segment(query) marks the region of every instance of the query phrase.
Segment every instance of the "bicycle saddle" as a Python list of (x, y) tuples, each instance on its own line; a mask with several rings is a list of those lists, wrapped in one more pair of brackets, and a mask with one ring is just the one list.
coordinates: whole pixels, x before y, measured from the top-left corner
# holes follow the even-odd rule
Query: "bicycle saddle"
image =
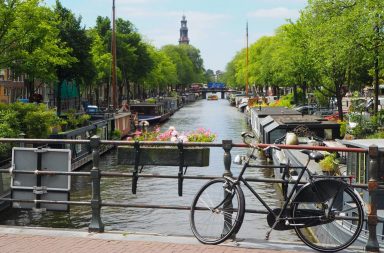
[(306, 150), (301, 150), (302, 153), (307, 154), (310, 160), (315, 160), (313, 161), (318, 162), (323, 159), (324, 159), (324, 155), (321, 153), (316, 151)]

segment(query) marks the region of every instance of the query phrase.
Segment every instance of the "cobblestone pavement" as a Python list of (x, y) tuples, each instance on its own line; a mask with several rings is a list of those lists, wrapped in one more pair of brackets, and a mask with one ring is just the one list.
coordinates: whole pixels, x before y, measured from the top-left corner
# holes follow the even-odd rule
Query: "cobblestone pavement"
[(146, 253), (150, 252), (165, 253), (169, 253), (173, 252), (178, 253), (186, 252), (195, 253), (230, 253), (249, 253), (258, 252), (262, 253), (277, 252), (273, 250), (229, 247), (231, 246), (211, 246), (192, 244), (186, 244), (159, 242), (141, 241), (128, 241), (101, 239), (82, 238), (72, 237), (42, 236), (26, 235), (4, 234), (0, 234), (0, 252), (5, 253), (27, 252), (30, 253), (43, 253), (47, 252), (52, 253), (72, 253), (125, 252), (135, 252)]
[(172, 236), (166, 235), (111, 231), (103, 233), (89, 233), (84, 230), (58, 229), (4, 226), (0, 226), (0, 253), (102, 253), (116, 253), (120, 252), (147, 253), (153, 252), (160, 253), (261, 253), (288, 252), (315, 252), (301, 243), (296, 243), (273, 241), (258, 240), (251, 241), (229, 242), (225, 244), (217, 245), (204, 245), (199, 243), (195, 238), (186, 236)]

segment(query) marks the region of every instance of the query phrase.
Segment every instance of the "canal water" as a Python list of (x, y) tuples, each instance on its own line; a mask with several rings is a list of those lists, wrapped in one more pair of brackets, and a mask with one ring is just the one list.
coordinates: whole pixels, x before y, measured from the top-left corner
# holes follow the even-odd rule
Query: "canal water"
[[(179, 132), (195, 130), (200, 127), (208, 129), (217, 135), (216, 143), (225, 140), (231, 140), (235, 143), (241, 143), (241, 132), (249, 130), (243, 114), (235, 108), (230, 106), (227, 100), (220, 99), (216, 101), (201, 100), (185, 106), (173, 115), (170, 120), (160, 127), (163, 132), (173, 125)], [(131, 193), (131, 178), (102, 178), (101, 188), (103, 201), (132, 203), (139, 204), (168, 205), (190, 205), (194, 195), (206, 180), (184, 180), (183, 196), (179, 198), (177, 190), (177, 179), (161, 179), (139, 178), (136, 196)], [(135, 232), (156, 233), (171, 235), (192, 235), (189, 223), (189, 211), (133, 208), (102, 207), (102, 219), (106, 231), (114, 230)], [(3, 213), (0, 218), (0, 224), (22, 226), (38, 226), (62, 228), (88, 228), (91, 216), (91, 209), (87, 206), (70, 206), (70, 212), (51, 212), (39, 213), (23, 210), (13, 210)], [(237, 238), (246, 238), (263, 239), (268, 228), (265, 214), (247, 214)], [(224, 173), (223, 156), (223, 148), (210, 148), (210, 167), (188, 168), (187, 175), (211, 175), (220, 176)], [(91, 186), (89, 177), (72, 177), (71, 190), (71, 201), (89, 201), (91, 197)], [(117, 165), (116, 160), (116, 151), (112, 151), (101, 158), (100, 167), (102, 171), (132, 172), (132, 167)], [(264, 183), (252, 183), (267, 203), (273, 206), (279, 205), (274, 187), (270, 184)], [(172, 175), (177, 175), (178, 167), (148, 167), (143, 168), (143, 173), (156, 173)], [(298, 240), (292, 231), (273, 231), (270, 239), (289, 241)], [(244, 186), (243, 190), (246, 195), (246, 209), (264, 209)], [(269, 171), (261, 169), (249, 168), (245, 176), (269, 177)], [(246, 149), (239, 149), (233, 148), (231, 152), (232, 156), (246, 152)], [(238, 174), (241, 166), (232, 164), (231, 169), (234, 175)], [(82, 170), (91, 170), (90, 165)]]

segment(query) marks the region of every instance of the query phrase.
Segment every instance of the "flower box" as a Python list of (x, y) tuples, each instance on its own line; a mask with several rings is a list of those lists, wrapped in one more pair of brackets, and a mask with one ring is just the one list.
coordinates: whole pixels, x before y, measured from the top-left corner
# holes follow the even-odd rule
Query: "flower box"
[[(139, 165), (171, 166), (179, 166), (180, 164), (179, 149), (176, 147), (147, 147), (143, 146), (145, 147), (140, 147), (140, 158)], [(205, 147), (183, 147), (184, 155), (184, 166), (200, 167), (204, 167), (209, 166), (210, 149)], [(118, 164), (125, 165), (135, 165), (135, 149), (132, 147), (118, 147)]]

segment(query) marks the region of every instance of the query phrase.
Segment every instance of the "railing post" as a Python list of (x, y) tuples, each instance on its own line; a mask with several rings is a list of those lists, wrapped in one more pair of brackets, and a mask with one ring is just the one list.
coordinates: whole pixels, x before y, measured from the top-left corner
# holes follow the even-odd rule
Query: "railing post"
[[(224, 166), (225, 170), (224, 171), (223, 176), (232, 177), (232, 173), (230, 168), (232, 159), (231, 158), (231, 154), (230, 152), (232, 148), (232, 140), (222, 140), (222, 146), (224, 150)], [(224, 218), (223, 235), (227, 234), (229, 229), (230, 229), (228, 225), (228, 224), (232, 224), (232, 211), (228, 211), (225, 216)], [(223, 209), (232, 210), (233, 206), (232, 199), (227, 199), (223, 204)], [(236, 233), (233, 233), (230, 238), (230, 239), (235, 240), (236, 238)], [(224, 197), (225, 199), (228, 194), (231, 194), (224, 190)]]
[(100, 182), (101, 177), (99, 167), (99, 159), (100, 155), (98, 150), (100, 145), (100, 137), (95, 135), (91, 137), (90, 141), (90, 145), (92, 149), (93, 168), (91, 169), (92, 191), (92, 197), (91, 201), (92, 215), (91, 222), (88, 229), (89, 232), (104, 232), (104, 226), (101, 219), (100, 215), (101, 207)]
[(232, 140), (222, 140), (222, 146), (224, 150), (224, 166), (225, 170), (223, 176), (232, 176), (232, 173), (230, 168), (231, 166), (231, 162), (232, 160), (230, 150), (231, 152), (232, 146)]
[(368, 192), (369, 190), (368, 213), (368, 227), (369, 235), (366, 246), (365, 245), (365, 250), (371, 252), (379, 252), (380, 250), (378, 240), (377, 241), (376, 229), (378, 221), (377, 215), (376, 198), (376, 194), (378, 187), (377, 177), (378, 177), (378, 146), (374, 145), (370, 145), (368, 154), (370, 159), (368, 173), (369, 173)]
[[(26, 134), (24, 134), (23, 132), (19, 134), (19, 138), (22, 139), (24, 139)], [(19, 145), (19, 147), (25, 147), (25, 146), (24, 142), (20, 142)]]

